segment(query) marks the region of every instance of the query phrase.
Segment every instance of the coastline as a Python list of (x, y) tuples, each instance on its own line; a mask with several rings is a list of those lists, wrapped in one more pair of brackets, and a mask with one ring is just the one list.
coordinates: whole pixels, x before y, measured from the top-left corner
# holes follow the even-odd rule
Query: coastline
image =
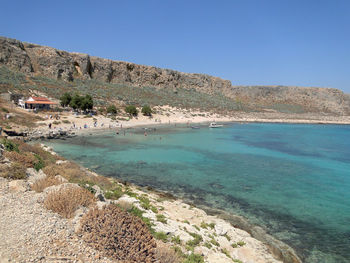
[[(240, 229), (249, 234), (253, 238), (265, 244), (277, 260), (281, 260), (284, 262), (301, 262), (301, 261), (293, 248), (271, 236), (262, 228), (256, 225), (251, 224), (248, 219), (242, 217), (219, 209), (212, 208), (212, 207), (197, 203), (182, 197), (182, 198), (173, 193), (169, 194), (175, 198), (174, 202), (178, 202), (179, 207), (180, 206), (191, 204), (191, 206), (197, 207), (201, 210), (200, 214), (211, 216), (215, 218), (222, 219), (230, 224), (234, 228)], [(168, 195), (169, 192), (159, 190), (143, 185), (137, 185), (137, 182), (129, 183), (131, 182), (122, 182), (128, 185), (132, 185), (134, 189), (139, 189), (141, 195), (146, 193), (153, 192)], [(95, 133), (108, 131), (110, 129), (85, 129), (80, 131), (76, 136), (84, 136), (88, 134), (92, 135)], [(158, 127), (160, 126), (173, 128), (173, 125), (158, 123), (153, 123), (148, 125), (143, 124), (125, 127), (123, 126), (124, 129), (148, 126)], [(186, 125), (187, 124), (178, 122), (178, 124)], [(227, 121), (227, 123), (232, 123), (231, 121)], [(180, 128), (184, 126), (176, 126)], [(200, 124), (206, 123), (205, 121)], [(115, 178), (117, 180), (121, 179)]]
[[(124, 118), (114, 120), (108, 117), (99, 115), (90, 117), (82, 116), (76, 116), (70, 113), (62, 113), (61, 120), (57, 121), (50, 119), (37, 122), (39, 127), (27, 130), (28, 136), (27, 140), (49, 138), (66, 137), (95, 132), (113, 130), (119, 131), (125, 129), (140, 127), (150, 127), (165, 126), (170, 127), (178, 125), (185, 125), (189, 127), (197, 125), (208, 125), (212, 122), (223, 123), (257, 123), (302, 124), (335, 125), (350, 125), (350, 116), (332, 116), (315, 114), (294, 114), (272, 113), (246, 113), (238, 112), (233, 115), (223, 115), (210, 113), (206, 113), (190, 110), (189, 111), (165, 107), (166, 114), (162, 113), (155, 113), (152, 117), (142, 116), (135, 117), (128, 120)], [(52, 128), (48, 127), (51, 122)], [(164, 110), (164, 107), (159, 108)]]

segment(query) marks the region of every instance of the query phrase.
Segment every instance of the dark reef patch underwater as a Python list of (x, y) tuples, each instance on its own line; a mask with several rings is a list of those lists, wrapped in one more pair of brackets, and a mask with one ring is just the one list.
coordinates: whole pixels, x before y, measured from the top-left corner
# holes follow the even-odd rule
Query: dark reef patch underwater
[(63, 141), (59, 140), (45, 142), (60, 154), (96, 171), (102, 175), (113, 176), (143, 186), (150, 186), (157, 189), (171, 192), (196, 204), (224, 210), (231, 213), (241, 215), (248, 219), (250, 223), (262, 226), (269, 234), (293, 247), (304, 262), (350, 262), (350, 126), (330, 125), (266, 124), (256, 123), (252, 124), (231, 124), (219, 129), (210, 129), (203, 125), (200, 129), (189, 129), (185, 127), (169, 128), (158, 128), (145, 136), (141, 128), (127, 130), (126, 136), (118, 135), (108, 131), (77, 137)]

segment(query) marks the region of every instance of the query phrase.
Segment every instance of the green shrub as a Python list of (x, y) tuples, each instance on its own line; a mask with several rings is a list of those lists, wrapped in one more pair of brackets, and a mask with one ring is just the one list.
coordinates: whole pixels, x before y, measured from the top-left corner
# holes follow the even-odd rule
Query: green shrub
[(44, 168), (45, 164), (43, 159), (40, 155), (36, 154), (34, 154), (34, 155), (37, 160), (34, 164), (34, 168), (37, 172), (38, 171)]
[(138, 115), (138, 111), (136, 107), (133, 105), (128, 105), (127, 107), (126, 105), (125, 112), (132, 116), (136, 116)]
[(111, 191), (107, 191), (105, 194), (105, 197), (108, 199), (116, 200), (120, 198), (124, 193), (121, 187), (119, 187)]
[(137, 198), (140, 200), (141, 207), (147, 210), (149, 210), (151, 207), (150, 200), (145, 196), (141, 196)]
[(155, 232), (154, 235), (155, 238), (164, 242), (167, 242), (168, 241), (168, 237), (166, 233), (162, 232)]
[(3, 144), (6, 150), (11, 152), (12, 151), (19, 152), (18, 146), (19, 145), (15, 143), (10, 140), (9, 140), (5, 138), (6, 139), (3, 139), (1, 143)]
[(203, 239), (201, 235), (194, 233), (189, 232), (190, 235), (194, 238), (193, 240), (189, 240), (186, 244), (187, 245), (191, 248), (195, 247), (195, 246), (199, 245), (200, 242), (204, 240)]
[(109, 105), (107, 108), (107, 113), (113, 114), (117, 114), (117, 109), (115, 105)]
[(216, 246), (220, 246), (220, 245), (213, 237), (210, 241), (210, 243)]
[(151, 116), (152, 114), (152, 110), (150, 106), (146, 105), (144, 107), (143, 105), (141, 112), (142, 112), (144, 116)]
[(70, 93), (67, 92), (63, 94), (60, 98), (60, 103), (62, 107), (65, 107), (69, 105), (72, 99), (72, 97)]
[(204, 263), (204, 257), (201, 255), (193, 253), (191, 253), (191, 254), (187, 256), (185, 260), (184, 259), (183, 263)]
[(70, 121), (66, 120), (61, 121), (66, 124), (70, 124)]
[(246, 245), (247, 244), (243, 241), (239, 241), (238, 243), (237, 241), (237, 245), (242, 246)]
[(206, 247), (209, 249), (213, 248), (212, 247), (212, 244), (209, 242), (205, 242), (204, 245)]
[(173, 236), (171, 240), (173, 243), (180, 245), (181, 243), (180, 237), (178, 236)]
[(232, 258), (227, 249), (226, 248), (222, 248), (224, 249), (221, 249), (221, 252), (227, 256), (228, 258), (232, 259)]
[(202, 220), (200, 227), (206, 229), (208, 228), (208, 224), (203, 221)]
[(2, 112), (9, 113), (9, 110), (3, 107), (1, 109)]
[(165, 216), (161, 214), (157, 214), (156, 216), (157, 220), (158, 221), (165, 224), (167, 223), (166, 217)]

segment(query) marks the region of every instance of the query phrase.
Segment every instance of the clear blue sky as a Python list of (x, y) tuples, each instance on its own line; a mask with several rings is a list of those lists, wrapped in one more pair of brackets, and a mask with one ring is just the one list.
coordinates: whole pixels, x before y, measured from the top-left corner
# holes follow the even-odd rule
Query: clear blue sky
[(50, 46), (63, 50), (80, 52), (101, 57), (178, 70), (183, 72), (204, 73), (221, 77), (232, 81), (232, 85), (285, 85), (334, 87), (350, 93), (350, 0), (268, 0), (194, 1), (188, 0), (98, 1), (47, 1), (25, 1), (1, 0), (0, 35), (38, 44)]

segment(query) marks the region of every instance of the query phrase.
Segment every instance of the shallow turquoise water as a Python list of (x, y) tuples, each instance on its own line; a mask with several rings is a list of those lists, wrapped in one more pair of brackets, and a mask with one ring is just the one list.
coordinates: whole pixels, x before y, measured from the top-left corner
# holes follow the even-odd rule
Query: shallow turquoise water
[(155, 131), (148, 130), (148, 136), (144, 136), (144, 131), (140, 129), (127, 130), (126, 135), (117, 135), (113, 132), (105, 132), (91, 136), (78, 137), (64, 141), (60, 140), (46, 142), (67, 159), (72, 159), (102, 174), (112, 176), (141, 185), (149, 185), (162, 190), (167, 190), (200, 204), (205, 204), (244, 216), (254, 223), (262, 226), (271, 234), (293, 247), (305, 262), (350, 262), (350, 126), (321, 125), (267, 124), (232, 124), (219, 129), (210, 129), (204, 126), (197, 130), (186, 128), (159, 128)]

